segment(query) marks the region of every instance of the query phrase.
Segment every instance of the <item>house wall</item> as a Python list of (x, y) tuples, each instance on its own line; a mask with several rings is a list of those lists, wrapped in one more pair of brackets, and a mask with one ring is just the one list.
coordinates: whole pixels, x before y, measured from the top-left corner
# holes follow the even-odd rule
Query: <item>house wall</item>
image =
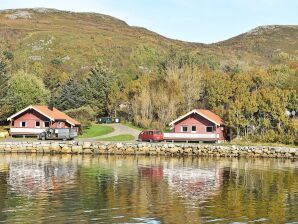
[(40, 128), (45, 128), (45, 126), (44, 122), (46, 121), (50, 121), (49, 119), (38, 113), (33, 110), (28, 110), (23, 114), (14, 119), (13, 118), (14, 125), (10, 125), (12, 126), (10, 127), (19, 128), (21, 127), (21, 122), (24, 121), (26, 122), (26, 128), (35, 128), (36, 121), (39, 121), (40, 123)]
[[(182, 127), (187, 126), (188, 128), (188, 132), (186, 133), (203, 134), (209, 134), (213, 133), (215, 134), (219, 134), (219, 140), (225, 140), (224, 135), (221, 127), (216, 125), (210, 121), (203, 117), (197, 114), (192, 114), (174, 124), (173, 132), (178, 133), (184, 133), (186, 132), (182, 132)], [(214, 131), (212, 132), (206, 132), (206, 127), (209, 127), (207, 126), (212, 126)], [(196, 132), (192, 132), (192, 126), (196, 126)]]

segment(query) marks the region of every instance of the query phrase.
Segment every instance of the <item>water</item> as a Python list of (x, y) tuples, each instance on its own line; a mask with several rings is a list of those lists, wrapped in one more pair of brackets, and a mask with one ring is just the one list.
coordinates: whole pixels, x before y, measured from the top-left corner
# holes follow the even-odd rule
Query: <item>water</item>
[(298, 223), (298, 161), (266, 159), (226, 159), (204, 158), (182, 158), (115, 156), (76, 156), (66, 155), (52, 156), (13, 154), (0, 154), (0, 223), (148, 223), (152, 224), (163, 223)]

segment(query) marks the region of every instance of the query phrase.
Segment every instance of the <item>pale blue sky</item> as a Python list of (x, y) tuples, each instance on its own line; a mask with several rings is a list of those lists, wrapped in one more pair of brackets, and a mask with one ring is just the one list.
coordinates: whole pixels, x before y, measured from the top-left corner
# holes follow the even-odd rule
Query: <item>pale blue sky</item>
[(220, 41), (247, 31), (260, 25), (285, 24), (294, 25), (298, 25), (298, 0), (0, 0), (0, 9), (34, 7), (43, 7), (54, 8), (73, 11), (96, 12), (110, 15), (126, 21), (130, 25), (141, 26), (168, 37), (188, 41), (208, 43)]

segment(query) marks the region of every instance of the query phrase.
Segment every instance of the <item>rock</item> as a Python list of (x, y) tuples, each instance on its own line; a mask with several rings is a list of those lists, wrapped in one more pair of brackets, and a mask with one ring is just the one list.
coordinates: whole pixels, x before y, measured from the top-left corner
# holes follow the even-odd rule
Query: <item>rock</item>
[(72, 152), (71, 147), (67, 146), (63, 146), (65, 147), (62, 147), (61, 152), (63, 153), (67, 153), (68, 154)]
[(83, 149), (90, 149), (92, 144), (90, 143), (92, 142), (84, 142), (83, 145)]
[(79, 146), (72, 146), (72, 153), (80, 154), (83, 153), (83, 147), (78, 145)]
[(123, 146), (123, 143), (117, 143), (116, 146), (116, 148), (123, 148), (124, 144)]
[(84, 154), (92, 154), (93, 152), (94, 151), (90, 148), (86, 148), (88, 149), (84, 149), (83, 153), (84, 151)]

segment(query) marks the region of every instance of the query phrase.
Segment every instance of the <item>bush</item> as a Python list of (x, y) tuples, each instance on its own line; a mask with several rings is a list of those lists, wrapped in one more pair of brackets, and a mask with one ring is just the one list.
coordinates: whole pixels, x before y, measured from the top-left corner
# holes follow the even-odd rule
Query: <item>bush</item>
[(3, 54), (7, 60), (12, 60), (14, 57), (13, 53), (9, 51), (4, 51)]
[(250, 136), (247, 138), (254, 142), (274, 143), (290, 144), (294, 144), (296, 140), (294, 139), (296, 138), (295, 133), (291, 132), (288, 133), (275, 131), (274, 130), (270, 130), (265, 133), (266, 134)]
[(51, 62), (53, 65), (60, 65), (62, 62), (62, 60), (58, 58), (53, 59)]
[(94, 119), (96, 113), (94, 111), (90, 106), (82, 106), (82, 107), (75, 109), (66, 110), (65, 113), (73, 118), (77, 120), (81, 123), (82, 127), (85, 127), (91, 125), (91, 123)]

